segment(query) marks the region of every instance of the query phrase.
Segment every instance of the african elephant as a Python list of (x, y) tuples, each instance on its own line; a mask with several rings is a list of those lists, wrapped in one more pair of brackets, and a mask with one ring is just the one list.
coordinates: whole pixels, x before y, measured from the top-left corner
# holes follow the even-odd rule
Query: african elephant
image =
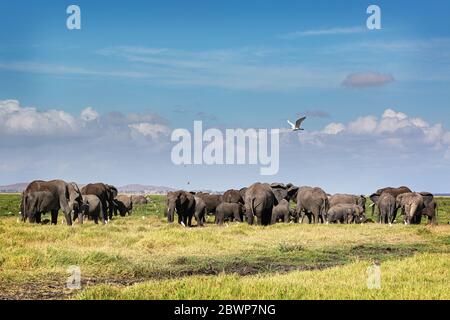
[[(72, 225), (73, 215), (79, 213), (82, 203), (82, 197), (79, 188), (75, 182), (68, 183), (62, 180), (56, 180), (46, 181), (38, 180), (30, 183), (22, 194), (21, 210), (22, 218), (24, 221), (31, 216), (36, 215), (32, 220), (40, 223), (40, 214), (50, 211), (51, 213), (51, 224), (57, 224), (58, 212), (61, 208), (65, 216), (66, 222), (68, 225)], [(28, 205), (29, 197), (36, 192), (48, 192), (34, 197), (37, 202), (39, 208), (33, 208)], [(32, 211), (38, 209), (42, 212)], [(41, 209), (46, 209), (46, 211), (42, 211)], [(80, 223), (82, 223), (82, 219), (80, 219)]]
[[(393, 187), (389, 187), (378, 189), (374, 194), (381, 196), (382, 193), (388, 193), (397, 198), (397, 196), (402, 194), (404, 193), (408, 193), (412, 192), (411, 189), (405, 186), (401, 186), (397, 188)], [(375, 213), (375, 210), (376, 204), (373, 204), (372, 207), (372, 215), (376, 214)]]
[(91, 218), (93, 219), (95, 224), (98, 224), (99, 216), (103, 224), (107, 223), (106, 222), (106, 217), (104, 216), (101, 201), (97, 196), (93, 195), (84, 195), (82, 196), (83, 202), (82, 208), (80, 216), (81, 215), (86, 215)]
[(360, 220), (364, 213), (364, 209), (361, 205), (344, 203), (342, 204), (338, 204), (333, 206), (328, 210), (327, 215), (327, 223), (336, 223), (338, 222), (347, 224), (356, 221)]
[(195, 202), (195, 210), (194, 215), (197, 222), (197, 225), (202, 226), (203, 226), (206, 218), (206, 204), (201, 197), (194, 196)]
[(218, 224), (222, 224), (226, 220), (237, 221), (242, 222), (245, 209), (244, 205), (241, 203), (231, 203), (223, 202), (217, 207), (216, 212), (215, 223)]
[(114, 215), (117, 215), (117, 209), (119, 212), (120, 216), (124, 217), (128, 212), (129, 216), (132, 213), (133, 207), (132, 197), (127, 195), (119, 195), (115, 198), (114, 203)]
[(114, 186), (102, 183), (94, 183), (92, 184), (88, 184), (81, 189), (81, 193), (84, 195), (96, 195), (100, 199), (102, 204), (102, 208), (104, 216), (108, 216), (108, 210), (109, 212), (109, 219), (112, 219), (114, 208), (114, 200), (118, 193), (117, 189)]
[(379, 208), (380, 215), (379, 216), (379, 223), (387, 223), (392, 224), (396, 218), (398, 207), (397, 208), (396, 198), (392, 194), (388, 192), (384, 192), (379, 195), (375, 193), (370, 196), (370, 198), (374, 204)]
[(131, 198), (132, 203), (135, 205), (140, 205), (147, 204), (149, 202), (147, 198), (143, 195), (132, 195)]
[(271, 187), (277, 201), (279, 202), (284, 199), (288, 200), (289, 201), (294, 197), (298, 189), (299, 188), (295, 187), (290, 183), (286, 184), (286, 185), (282, 183), (273, 183), (269, 185)]
[(240, 203), (244, 204), (244, 201), (242, 196), (239, 190), (231, 189), (229, 190), (227, 190), (222, 196), (222, 202), (231, 203)]
[[(329, 203), (327, 195), (321, 188), (315, 187), (310, 187), (306, 186), (304, 187), (300, 187), (297, 192), (297, 198), (296, 219), (300, 214), (300, 222), (302, 222), (306, 213), (310, 224), (313, 220), (314, 223), (319, 223), (319, 216), (324, 223), (326, 218), (329, 207)], [(315, 218), (312, 220), (311, 218)]]
[(52, 193), (48, 191), (36, 191), (27, 195), (27, 202), (26, 207), (27, 205), (26, 212), (27, 214), (22, 217), (25, 222), (28, 217), (29, 222), (34, 223), (41, 223), (41, 215), (53, 210), (59, 210), (59, 204), (56, 197), (54, 197)]
[(168, 222), (171, 223), (174, 221), (174, 215), (176, 210), (178, 217), (178, 223), (183, 224), (186, 226), (191, 226), (192, 218), (195, 212), (195, 200), (194, 195), (188, 192), (182, 190), (178, 190), (180, 191), (168, 192), (166, 201)]
[(289, 201), (285, 199), (282, 199), (272, 210), (271, 224), (274, 224), (281, 220), (286, 223), (289, 223), (291, 214), (294, 211), (291, 211)]
[(401, 194), (396, 198), (397, 207), (401, 208), (402, 212), (405, 215), (404, 220), (404, 224), (412, 224), (410, 223), (416, 224), (420, 223), (422, 210), (425, 208), (425, 203), (429, 203), (433, 200), (433, 196), (427, 193), (421, 194), (416, 192), (407, 193)]
[(420, 192), (420, 193), (424, 198), (424, 207), (421, 211), (421, 216), (420, 218), (424, 215), (428, 217), (428, 223), (433, 225), (437, 224), (437, 211), (438, 213), (437, 203), (434, 199), (434, 197), (431, 193), (427, 192)]
[(206, 206), (206, 213), (209, 214), (213, 214), (213, 216), (216, 212), (216, 209), (219, 204), (222, 203), (222, 196), (220, 195), (211, 194), (202, 192), (198, 192), (194, 195), (200, 198), (205, 202)]
[(360, 195), (342, 194), (335, 194), (329, 197), (329, 206), (332, 207), (338, 204), (354, 204), (362, 206), (365, 211), (366, 198), (364, 195)]
[(262, 225), (269, 225), (271, 221), (272, 210), (278, 203), (272, 190), (269, 184), (261, 183), (255, 183), (248, 188), (245, 193), (245, 205), (248, 224), (253, 225), (255, 215), (257, 218), (257, 224)]

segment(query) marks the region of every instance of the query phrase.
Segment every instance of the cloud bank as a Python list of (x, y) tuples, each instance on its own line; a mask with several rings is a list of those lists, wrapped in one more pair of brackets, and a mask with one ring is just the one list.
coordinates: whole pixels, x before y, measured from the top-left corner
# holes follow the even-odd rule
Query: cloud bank
[(343, 80), (342, 85), (349, 88), (358, 88), (377, 87), (385, 85), (394, 81), (394, 77), (392, 75), (373, 72), (365, 72), (363, 73), (354, 73), (350, 74)]

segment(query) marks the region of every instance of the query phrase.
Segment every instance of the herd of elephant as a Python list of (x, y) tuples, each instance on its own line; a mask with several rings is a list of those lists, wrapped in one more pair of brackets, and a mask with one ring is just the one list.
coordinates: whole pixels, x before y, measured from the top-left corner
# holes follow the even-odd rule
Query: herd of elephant
[(99, 220), (104, 224), (115, 215), (118, 213), (122, 216), (132, 213), (133, 208), (133, 204), (146, 204), (149, 200), (141, 195), (134, 196), (118, 195), (118, 189), (111, 185), (100, 183), (87, 184), (80, 189), (76, 183), (59, 180), (44, 181), (38, 180), (30, 183), (26, 188), (22, 194), (20, 212), (24, 223), (27, 219), (32, 223), (41, 223), (41, 216), (47, 212), (51, 212), (51, 224), (57, 224), (59, 209), (64, 213), (66, 224), (71, 225), (77, 218), (81, 224), (85, 216), (92, 220), (97, 224)]
[[(297, 187), (292, 184), (274, 183), (256, 183), (239, 190), (231, 189), (221, 195), (198, 192), (189, 192), (181, 190), (168, 193), (166, 215), (169, 222), (173, 222), (175, 213), (178, 213), (178, 222), (186, 226), (191, 226), (193, 216), (200, 227), (204, 224), (206, 215), (214, 214), (216, 224), (223, 224), (225, 220), (242, 222), (245, 220), (250, 224), (267, 225), (279, 222), (303, 222), (305, 215), (310, 223), (361, 223), (374, 222), (365, 216), (366, 206), (366, 196), (362, 195), (338, 194), (330, 195), (320, 188), (307, 186)], [(402, 186), (397, 188), (389, 187), (378, 190), (369, 197), (372, 201), (372, 215), (378, 207), (379, 223), (394, 223), (399, 209), (404, 217), (404, 224), (419, 224), (424, 216), (428, 217), (429, 223), (436, 224), (437, 204), (432, 194), (428, 192), (414, 192), (407, 187)], [(291, 208), (290, 201), (296, 202), (296, 208)]]
[[(365, 216), (366, 206), (366, 196), (362, 195), (339, 194), (329, 195), (322, 188), (305, 186), (299, 187), (292, 184), (275, 183), (269, 184), (259, 182), (239, 190), (231, 189), (222, 194), (211, 194), (202, 192), (174, 191), (167, 194), (165, 213), (169, 223), (173, 222), (176, 214), (178, 215), (178, 223), (191, 227), (194, 216), (198, 226), (203, 226), (208, 215), (214, 215), (216, 224), (222, 224), (226, 221), (246, 221), (250, 224), (268, 225), (279, 222), (290, 223), (303, 223), (305, 215), (310, 223), (361, 223), (374, 222)], [(97, 224), (99, 220), (104, 224), (118, 212), (122, 217), (132, 212), (134, 204), (145, 204), (149, 201), (143, 196), (118, 195), (117, 187), (102, 183), (87, 184), (80, 189), (76, 183), (61, 180), (43, 181), (32, 181), (22, 193), (21, 209), (22, 221), (41, 223), (41, 215), (50, 212), (52, 225), (57, 223), (59, 209), (63, 211), (67, 225), (71, 225), (77, 218), (82, 224), (85, 215)], [(429, 223), (436, 224), (437, 204), (430, 192), (414, 192), (406, 186), (396, 188), (382, 188), (368, 197), (372, 200), (372, 214), (378, 209), (378, 223), (394, 223), (399, 209), (404, 217), (404, 224), (419, 224), (423, 216), (427, 216)], [(296, 208), (291, 207), (291, 200), (296, 204)]]

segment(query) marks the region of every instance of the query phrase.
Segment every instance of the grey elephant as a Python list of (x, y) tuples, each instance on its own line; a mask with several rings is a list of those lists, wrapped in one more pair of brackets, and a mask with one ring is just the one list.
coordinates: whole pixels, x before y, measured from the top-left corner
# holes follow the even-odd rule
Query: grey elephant
[(289, 201), (294, 198), (297, 192), (298, 188), (293, 185), (293, 184), (289, 183), (285, 185), (286, 184), (280, 183), (273, 183), (269, 185), (271, 187), (277, 201), (279, 202), (284, 199), (288, 200)]
[(398, 195), (396, 199), (397, 207), (401, 209), (404, 216), (404, 223), (408, 225), (409, 224), (416, 224), (420, 223), (422, 210), (425, 208), (425, 203), (429, 203), (429, 202), (433, 201), (433, 197), (431, 194), (427, 194), (423, 195), (419, 193), (415, 192), (407, 193)]
[(428, 223), (434, 225), (438, 224), (437, 223), (437, 218), (438, 208), (437, 203), (434, 199), (434, 197), (431, 193), (427, 192), (420, 192), (420, 194), (424, 197), (424, 207), (421, 211), (421, 217), (424, 215), (428, 217)]
[(335, 194), (329, 197), (329, 206), (332, 207), (338, 204), (354, 204), (362, 206), (365, 210), (366, 201), (366, 197), (363, 195), (342, 194), (341, 194)]
[(345, 204), (338, 204), (333, 206), (328, 210), (327, 215), (327, 223), (336, 223), (338, 222), (347, 224), (356, 221), (360, 221), (364, 214), (364, 209), (362, 206), (355, 204), (349, 204), (343, 203)]
[(188, 192), (181, 190), (172, 192), (168, 192), (167, 197), (166, 203), (167, 211), (166, 209), (167, 214), (168, 222), (173, 224), (175, 212), (178, 214), (178, 223), (187, 226), (192, 226), (192, 218), (195, 212), (195, 200), (194, 195)]
[[(409, 188), (405, 186), (401, 186), (399, 187), (388, 187), (382, 188), (377, 190), (374, 194), (376, 194), (379, 196), (384, 193), (388, 193), (395, 197), (396, 198), (400, 195), (405, 193), (409, 193), (413, 191)], [(375, 213), (375, 209), (377, 208), (377, 206), (374, 202), (372, 205), (372, 215), (376, 214)]]
[(370, 198), (374, 204), (379, 208), (379, 223), (387, 223), (392, 224), (395, 219), (397, 214), (398, 208), (396, 201), (396, 197), (392, 194), (388, 192), (385, 192), (380, 195), (376, 194), (376, 193), (371, 195)]
[(299, 188), (297, 192), (296, 202), (297, 202), (296, 214), (296, 218), (300, 215), (300, 222), (303, 222), (304, 216), (307, 215), (309, 222), (318, 223), (320, 218), (324, 223), (326, 220), (326, 215), (328, 211), (329, 207), (329, 203), (327, 194), (320, 188), (314, 187), (305, 186)]
[(272, 190), (269, 184), (263, 183), (257, 183), (252, 185), (246, 190), (245, 195), (245, 205), (247, 221), (251, 226), (254, 222), (254, 218), (257, 217), (257, 224), (262, 225), (269, 225), (271, 222), (272, 210), (278, 203)]
[(219, 204), (222, 203), (222, 195), (211, 194), (202, 192), (198, 192), (194, 195), (200, 198), (205, 202), (206, 206), (206, 210), (207, 214), (212, 214), (213, 216), (216, 212), (216, 209)]
[[(84, 186), (81, 190), (82, 195), (96, 195), (101, 200), (103, 212), (104, 215), (109, 217), (111, 220), (113, 215), (115, 205), (114, 200), (117, 196), (118, 192), (117, 188), (111, 185), (102, 183), (92, 183)], [(109, 211), (109, 216), (108, 214)]]
[(80, 216), (81, 215), (85, 215), (93, 219), (95, 224), (98, 224), (99, 217), (102, 222), (102, 224), (105, 224), (107, 220), (103, 212), (101, 201), (97, 196), (93, 195), (84, 195), (82, 196), (83, 202), (82, 208)]
[(206, 221), (206, 212), (207, 212), (206, 208), (206, 204), (202, 198), (195, 196), (194, 195), (195, 204), (195, 208), (194, 215), (198, 226), (203, 226)]
[(231, 190), (227, 190), (222, 196), (222, 202), (231, 203), (240, 203), (244, 204), (244, 200), (242, 196), (240, 191), (235, 189), (229, 189)]
[(218, 224), (223, 224), (225, 220), (235, 221), (242, 222), (244, 213), (245, 213), (245, 208), (243, 204), (241, 203), (231, 203), (223, 202), (217, 207), (216, 212), (215, 223)]
[(290, 218), (294, 211), (290, 209), (290, 204), (288, 200), (284, 199), (282, 199), (272, 210), (271, 224), (274, 224), (281, 220), (282, 221), (286, 223), (290, 223)]
[(141, 205), (146, 204), (150, 201), (143, 195), (131, 195), (131, 200), (134, 205)]
[[(30, 183), (26, 188), (22, 194), (21, 209), (22, 218), (24, 221), (31, 216), (32, 217), (31, 222), (40, 222), (40, 215), (49, 211), (51, 212), (51, 224), (57, 224), (58, 212), (62, 208), (67, 225), (72, 225), (73, 217), (74, 215), (79, 213), (82, 203), (82, 198), (81, 193), (76, 183), (72, 182), (68, 183), (62, 180), (55, 180), (47, 181), (37, 180)], [(35, 203), (31, 207), (30, 203), (29, 205), (30, 195)], [(33, 196), (34, 192), (45, 192), (37, 195)], [(80, 223), (83, 223), (82, 219), (80, 219)]]
[(129, 215), (132, 213), (133, 207), (132, 197), (127, 195), (118, 195), (114, 200), (114, 215), (117, 215), (117, 211), (119, 212), (120, 216), (124, 216)]
[(27, 218), (30, 223), (41, 223), (41, 215), (54, 210), (59, 210), (59, 204), (56, 197), (53, 196), (51, 192), (47, 191), (36, 191), (27, 195), (26, 207), (26, 215), (23, 216), (25, 222)]

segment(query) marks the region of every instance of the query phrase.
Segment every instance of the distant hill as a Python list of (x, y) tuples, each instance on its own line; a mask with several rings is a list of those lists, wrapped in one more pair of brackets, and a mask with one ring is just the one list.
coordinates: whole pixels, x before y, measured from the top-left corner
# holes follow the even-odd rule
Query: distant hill
[(141, 185), (139, 184), (129, 184), (131, 185), (127, 185), (119, 187), (118, 188), (119, 193), (130, 194), (166, 194), (171, 191), (175, 191), (176, 189), (168, 187), (162, 186)]
[[(118, 187), (119, 193), (132, 194), (165, 194), (170, 191), (174, 191), (177, 190), (169, 187), (161, 186), (155, 186), (135, 184), (130, 184), (122, 187)], [(0, 193), (21, 193), (27, 187), (28, 183), (18, 183), (9, 185), (0, 186)], [(80, 188), (84, 185), (79, 184)]]
[(19, 193), (23, 192), (28, 184), (29, 183), (15, 183), (17, 184), (6, 185), (4, 186), (0, 186), (0, 193)]

